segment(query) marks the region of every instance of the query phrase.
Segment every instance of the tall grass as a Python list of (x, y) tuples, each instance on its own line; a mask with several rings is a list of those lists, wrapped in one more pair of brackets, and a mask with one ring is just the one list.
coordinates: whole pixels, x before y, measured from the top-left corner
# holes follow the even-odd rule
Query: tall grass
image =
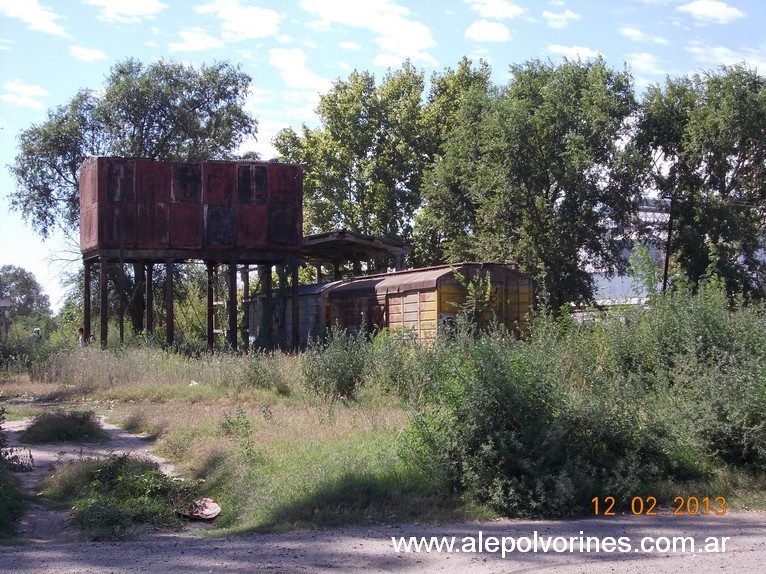
[(740, 472), (762, 471), (766, 460), (766, 338), (762, 307), (731, 306), (721, 285), (714, 280), (704, 284), (696, 295), (686, 291), (652, 299), (649, 309), (624, 310), (616, 314), (598, 314), (578, 325), (570, 316), (538, 316), (533, 324), (531, 342), (509, 342), (503, 333), (490, 333), (478, 339), (461, 334), (454, 340), (443, 342), (443, 358), (436, 363), (437, 373), (417, 409), (410, 432), (410, 453), (425, 468), (445, 478), (446, 486), (468, 494), (506, 515), (559, 516), (590, 511), (593, 496), (613, 496), (627, 505), (632, 496), (667, 494), (712, 487), (722, 469)]
[(327, 340), (313, 343), (304, 353), (202, 354), (195, 358), (149, 348), (107, 350), (80, 348), (51, 356), (39, 366), (61, 399), (109, 405), (111, 416), (156, 438), (158, 448), (186, 474), (207, 480), (206, 490), (221, 502), (220, 525), (238, 529), (268, 530), (362, 520), (389, 521), (496, 514), (518, 516), (559, 516), (592, 512), (591, 498), (609, 496), (628, 501), (633, 496), (650, 496), (670, 501), (675, 495), (719, 496), (759, 490), (766, 461), (766, 334), (763, 307), (732, 304), (714, 278), (694, 293), (683, 291), (653, 298), (647, 307), (595, 313), (580, 323), (569, 315), (533, 317), (528, 341), (519, 342), (499, 327), (481, 333), (463, 328), (426, 346), (401, 333), (385, 331), (373, 336), (332, 331)]

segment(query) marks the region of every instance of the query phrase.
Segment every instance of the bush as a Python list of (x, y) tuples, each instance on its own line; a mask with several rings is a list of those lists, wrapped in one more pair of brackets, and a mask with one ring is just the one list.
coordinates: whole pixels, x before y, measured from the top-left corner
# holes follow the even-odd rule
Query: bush
[(657, 485), (669, 481), (679, 485), (707, 480), (716, 468), (731, 465), (754, 470), (766, 464), (766, 335), (760, 307), (731, 308), (722, 287), (710, 280), (695, 294), (685, 291), (654, 299), (649, 309), (631, 309), (611, 315), (600, 315), (578, 324), (565, 313), (556, 318), (543, 315), (534, 319), (530, 343), (510, 342), (497, 332), (475, 338), (462, 333), (436, 350), (424, 396), (414, 414), (408, 444), (409, 455), (455, 489), (507, 515), (556, 516), (590, 511), (593, 496), (628, 497), (658, 492)]
[(38, 414), (21, 435), (21, 441), (32, 444), (65, 442), (69, 441), (92, 442), (104, 441), (107, 437), (93, 411), (74, 411), (68, 412), (60, 410)]
[(368, 342), (361, 329), (359, 333), (349, 333), (336, 326), (330, 329), (326, 342), (315, 340), (311, 341), (301, 358), (301, 367), (304, 385), (312, 392), (321, 397), (330, 401), (355, 399), (364, 382), (370, 359), (370, 350)]
[(88, 459), (69, 463), (60, 467), (50, 476), (45, 479), (43, 492), (48, 499), (62, 506), (73, 507), (75, 511), (73, 520), (91, 540), (122, 538), (130, 534), (135, 527), (142, 524), (166, 527), (177, 526), (182, 522), (177, 511), (189, 507), (196, 494), (196, 484), (172, 479), (163, 474), (155, 462), (128, 454), (112, 455), (105, 459)]
[(18, 480), (13, 476), (5, 463), (7, 442), (2, 426), (5, 419), (5, 411), (4, 407), (0, 407), (0, 539), (11, 538), (14, 533), (15, 522), (20, 518), (23, 511), (23, 498)]

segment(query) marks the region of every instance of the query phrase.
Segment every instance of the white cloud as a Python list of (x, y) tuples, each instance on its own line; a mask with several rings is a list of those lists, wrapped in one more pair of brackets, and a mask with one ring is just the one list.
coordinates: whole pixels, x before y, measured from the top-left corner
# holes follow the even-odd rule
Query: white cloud
[(47, 97), (50, 92), (39, 86), (27, 84), (19, 79), (15, 79), (2, 85), (9, 93), (0, 95), (0, 99), (13, 104), (34, 109), (45, 109), (45, 104), (36, 98)]
[(744, 63), (760, 70), (766, 69), (766, 44), (762, 44), (760, 48), (751, 48), (739, 51), (723, 46), (714, 46), (706, 44), (700, 41), (693, 41), (685, 48), (694, 58), (694, 60), (707, 66), (716, 67), (722, 65), (732, 65)]
[(355, 42), (351, 41), (345, 41), (338, 44), (341, 49), (349, 51), (357, 51), (361, 49), (361, 45)]
[(465, 35), (469, 39), (477, 41), (496, 42), (501, 42), (510, 41), (511, 37), (509, 30), (505, 25), (499, 22), (492, 22), (485, 20), (480, 20), (475, 22), (466, 30)]
[(512, 19), (525, 14), (525, 9), (513, 3), (506, 0), (465, 0), (466, 3), (470, 5), (471, 9), (477, 11), (482, 18), (497, 19)]
[(744, 12), (723, 2), (716, 0), (697, 0), (680, 6), (676, 10), (690, 14), (696, 20), (707, 23), (725, 24), (745, 16)]
[(2, 86), (6, 89), (17, 94), (34, 97), (41, 97), (48, 96), (49, 92), (45, 89), (39, 86), (26, 84), (20, 79), (15, 79)]
[(657, 57), (650, 53), (644, 52), (632, 53), (626, 54), (626, 59), (631, 68), (639, 72), (655, 75), (666, 75), (667, 72), (660, 67), (660, 62)]
[(153, 19), (159, 12), (168, 7), (168, 5), (163, 3), (159, 0), (82, 0), (87, 4), (102, 8), (98, 18), (109, 22), (135, 24), (147, 19)]
[(70, 55), (79, 60), (87, 62), (91, 62), (100, 60), (107, 59), (107, 56), (102, 50), (87, 48), (79, 46), (70, 46)]
[(410, 18), (410, 10), (389, 0), (300, 0), (300, 8), (318, 17), (318, 21), (312, 25), (322, 30), (329, 30), (334, 23), (370, 31), (377, 35), (374, 41), (381, 49), (383, 53), (378, 55), (374, 61), (379, 65), (398, 66), (405, 59), (432, 65), (436, 65), (436, 59), (426, 51), (436, 45), (427, 26), (420, 22)]
[(579, 20), (582, 16), (568, 9), (561, 13), (556, 13), (546, 10), (542, 14), (548, 21), (548, 26), (555, 28), (566, 28), (571, 20)]
[(286, 85), (291, 88), (303, 89), (321, 92), (327, 91), (332, 86), (330, 81), (317, 75), (307, 68), (306, 65), (308, 59), (304, 51), (296, 47), (292, 49), (280, 48), (276, 48), (269, 51), (269, 63), (278, 69), (281, 76)]
[(549, 44), (547, 47), (547, 51), (555, 54), (560, 54), (570, 60), (575, 60), (579, 59), (583, 60), (597, 57), (601, 55), (599, 51), (587, 47), (579, 46), (565, 46), (558, 44)]
[(226, 41), (239, 41), (257, 38), (263, 38), (277, 35), (281, 16), (273, 10), (256, 6), (243, 6), (239, 0), (212, 0), (212, 2), (195, 7), (194, 11), (199, 14), (213, 14), (221, 20), (222, 38)]
[(179, 42), (170, 43), (168, 47), (171, 52), (194, 51), (203, 51), (213, 49), (218, 49), (224, 47), (224, 43), (219, 39), (208, 34), (204, 29), (195, 27), (183, 30), (179, 33), (181, 41)]
[(33, 30), (64, 37), (68, 36), (65, 30), (56, 21), (62, 18), (62, 17), (49, 9), (41, 6), (37, 0), (27, 0), (23, 3), (18, 0), (0, 0), (0, 14), (12, 18), (19, 19), (28, 24), (27, 28)]
[(667, 39), (659, 36), (652, 36), (643, 32), (643, 31), (633, 28), (628, 27), (624, 27), (619, 29), (621, 35), (631, 40), (639, 42), (650, 43), (665, 45), (669, 43)]

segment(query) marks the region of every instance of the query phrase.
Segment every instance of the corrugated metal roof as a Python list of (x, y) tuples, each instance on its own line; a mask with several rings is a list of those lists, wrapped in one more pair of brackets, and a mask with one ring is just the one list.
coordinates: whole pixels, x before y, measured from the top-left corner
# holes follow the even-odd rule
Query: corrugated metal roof
[(333, 281), (329, 282), (317, 284), (301, 285), (299, 287), (299, 296), (307, 296), (319, 294), (326, 290), (331, 288), (341, 283), (341, 281)]
[(351, 280), (342, 285), (333, 288), (329, 293), (329, 297), (332, 298), (351, 295), (394, 293), (415, 290), (430, 289), (435, 288), (439, 279), (453, 272), (451, 266), (440, 266), (432, 268), (373, 276)]

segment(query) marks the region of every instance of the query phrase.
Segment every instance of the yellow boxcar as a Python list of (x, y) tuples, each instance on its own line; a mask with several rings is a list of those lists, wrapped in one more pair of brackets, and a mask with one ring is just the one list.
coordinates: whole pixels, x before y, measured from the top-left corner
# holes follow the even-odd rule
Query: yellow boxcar
[[(532, 306), (532, 280), (510, 265), (495, 263), (462, 263), (458, 264), (408, 270), (299, 287), (299, 321), (300, 343), (305, 345), (310, 336), (324, 336), (329, 326), (337, 325), (351, 332), (388, 328), (410, 333), (420, 341), (434, 340), (439, 332), (454, 325), (466, 302), (466, 282), (480, 278), (483, 285), (490, 285), (489, 309), (479, 317), (479, 325), (485, 326), (494, 318), (520, 338), (524, 337), (528, 327), (528, 314)], [(251, 336), (257, 336), (264, 316), (265, 297), (261, 294), (252, 299), (250, 314)], [(290, 297), (281, 305), (282, 317), (273, 317), (277, 332), (280, 325), (292, 324)]]

